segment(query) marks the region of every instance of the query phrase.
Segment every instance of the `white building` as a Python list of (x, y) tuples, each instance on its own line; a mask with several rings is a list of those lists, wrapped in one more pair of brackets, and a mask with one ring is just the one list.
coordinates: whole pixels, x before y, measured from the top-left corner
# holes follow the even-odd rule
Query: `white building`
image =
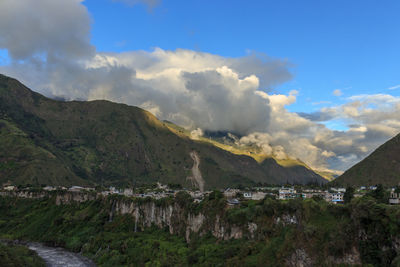
[(200, 191), (189, 191), (189, 193), (193, 199), (203, 199), (204, 196), (202, 192)]
[(330, 190), (334, 192), (338, 192), (342, 193), (346, 192), (346, 189), (344, 188), (330, 188)]
[(123, 192), (123, 195), (129, 197), (129, 196), (133, 196), (133, 190), (129, 188), (125, 188)]
[(16, 190), (16, 187), (12, 185), (8, 185), (10, 186), (5, 186), (3, 189), (7, 191), (12, 191)]
[(244, 198), (248, 199), (252, 199), (252, 192), (244, 192), (243, 195)]
[(392, 188), (391, 194), (390, 192), (389, 204), (397, 205), (400, 204), (400, 193), (396, 193)]
[(296, 190), (293, 188), (285, 188), (283, 187), (279, 189), (279, 199), (291, 199), (296, 198), (297, 194)]
[(343, 201), (344, 193), (338, 192), (334, 192), (336, 193), (330, 193), (330, 202), (334, 203), (335, 204), (339, 203), (343, 203), (344, 199)]
[(43, 188), (43, 190), (48, 191), (52, 191), (56, 190), (56, 188), (51, 186), (47, 186)]
[(264, 198), (266, 195), (266, 193), (262, 192), (253, 192), (252, 195), (252, 200), (260, 200), (264, 199)]
[(77, 192), (83, 191), (85, 189), (83, 187), (79, 186), (73, 186), (69, 188), (68, 191)]

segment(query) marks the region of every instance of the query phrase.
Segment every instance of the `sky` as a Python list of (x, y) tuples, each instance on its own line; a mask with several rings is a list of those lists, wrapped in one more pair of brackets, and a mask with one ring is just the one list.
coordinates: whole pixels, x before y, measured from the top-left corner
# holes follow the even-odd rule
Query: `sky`
[[(400, 52), (400, 19), (398, 15), (400, 8), (399, 1), (361, 1), (295, 1), (291, 0), (277, 1), (228, 1), (191, 1), (162, 1), (149, 12), (145, 5), (138, 5), (129, 9), (125, 4), (104, 0), (90, 0), (83, 2), (92, 13), (93, 21), (92, 40), (99, 51), (150, 50), (155, 47), (171, 50), (181, 48), (210, 53), (228, 57), (240, 57), (252, 52), (263, 53), (276, 58), (287, 59), (293, 66), (291, 70), (295, 77), (290, 81), (273, 89), (277, 92), (288, 92), (294, 89), (301, 91), (297, 103), (290, 108), (294, 111), (307, 111), (319, 109), (317, 103), (323, 101), (337, 102), (342, 100), (333, 94), (334, 90), (340, 90), (343, 96), (367, 93), (386, 93), (389, 88), (400, 84), (399, 70)], [(390, 93), (398, 95), (398, 91)]]
[(342, 172), (365, 157), (381, 144), (400, 132), (400, 8), (400, 2), (396, 0), (378, 1), (367, 0), (307, 1), (286, 0), (278, 1), (205, 1), (131, 0), (1, 0), (0, 5), (0, 72), (17, 78), (33, 89), (45, 95), (84, 100), (105, 99), (143, 107), (162, 119), (168, 119), (198, 133), (208, 130), (228, 131), (241, 135), (238, 145), (257, 144), (266, 152), (280, 158), (288, 157), (301, 159), (315, 169)]

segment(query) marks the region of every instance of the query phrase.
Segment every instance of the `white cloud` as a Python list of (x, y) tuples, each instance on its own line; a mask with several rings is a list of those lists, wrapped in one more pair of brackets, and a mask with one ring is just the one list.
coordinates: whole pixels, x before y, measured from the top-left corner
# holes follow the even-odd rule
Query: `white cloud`
[(400, 85), (396, 85), (388, 88), (390, 90), (394, 90), (400, 88)]
[(329, 129), (319, 132), (315, 137), (314, 142), (319, 148), (334, 152), (337, 156), (333, 163), (331, 161), (331, 167), (344, 170), (365, 157), (374, 149), (386, 141), (400, 132), (400, 97), (395, 97), (390, 95), (378, 94), (372, 95), (357, 95), (348, 98), (345, 104), (329, 108), (324, 108), (315, 114), (307, 114), (306, 118), (318, 122), (320, 118), (327, 118), (327, 120), (341, 120), (346, 122), (349, 129), (346, 131), (330, 131)]
[(333, 91), (333, 95), (336, 96), (340, 96), (344, 93), (339, 89), (337, 89)]
[(79, 59), (91, 57), (94, 52), (94, 47), (90, 45), (90, 17), (85, 6), (81, 4), (81, 0), (60, 0), (56, 1), (52, 0), (2, 0), (0, 3), (0, 47), (8, 50), (10, 56), (14, 59), (26, 59), (35, 56), (41, 58), (48, 56)]

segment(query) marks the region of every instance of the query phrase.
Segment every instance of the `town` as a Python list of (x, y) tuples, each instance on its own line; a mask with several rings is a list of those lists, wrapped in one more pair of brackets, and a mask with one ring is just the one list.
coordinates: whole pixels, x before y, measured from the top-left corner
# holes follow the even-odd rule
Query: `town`
[[(261, 200), (267, 197), (280, 200), (301, 199), (312, 199), (324, 200), (333, 204), (340, 204), (345, 203), (346, 191), (350, 198), (355, 198), (364, 196), (369, 192), (375, 191), (380, 186), (361, 186), (357, 188), (348, 187), (350, 188), (334, 187), (324, 188), (316, 186), (293, 185), (291, 186), (263, 186), (248, 188), (227, 188), (221, 192), (226, 199), (228, 206), (240, 205), (241, 201), (252, 200)], [(39, 192), (43, 191), (86, 192), (92, 192), (102, 196), (115, 195), (122, 195), (126, 197), (139, 198), (161, 199), (169, 197), (173, 197), (180, 192), (186, 192), (191, 196), (194, 202), (199, 203), (208, 195), (214, 191), (206, 191), (202, 192), (198, 190), (183, 188), (179, 185), (174, 184), (164, 185), (158, 182), (153, 184), (145, 185), (134, 188), (118, 188), (111, 186), (107, 188), (74, 186), (68, 187), (58, 186), (24, 187), (8, 184), (4, 184), (2, 188), (2, 192), (33, 191)], [(395, 205), (400, 205), (400, 187), (389, 188), (384, 189), (388, 197), (388, 204)]]

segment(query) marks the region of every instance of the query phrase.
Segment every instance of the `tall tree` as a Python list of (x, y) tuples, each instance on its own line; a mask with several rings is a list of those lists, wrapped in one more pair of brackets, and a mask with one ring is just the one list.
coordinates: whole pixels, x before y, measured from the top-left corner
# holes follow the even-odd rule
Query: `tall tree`
[(350, 203), (351, 201), (354, 197), (354, 193), (355, 189), (353, 187), (349, 186), (346, 188), (346, 192), (345, 192), (343, 197), (344, 201), (344, 203)]

